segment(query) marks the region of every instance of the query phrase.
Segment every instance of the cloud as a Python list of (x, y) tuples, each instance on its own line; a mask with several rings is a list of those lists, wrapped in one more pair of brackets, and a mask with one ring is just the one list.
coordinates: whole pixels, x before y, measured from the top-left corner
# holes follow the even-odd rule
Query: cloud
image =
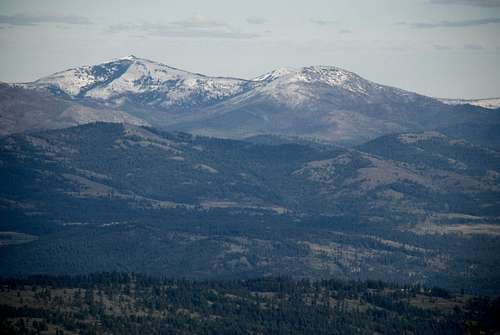
[(452, 50), (452, 47), (448, 46), (449, 45), (433, 44), (433, 48), (436, 50), (441, 51), (445, 51)]
[(229, 25), (223, 21), (211, 19), (200, 15), (196, 15), (187, 19), (173, 22), (170, 24), (182, 28), (191, 29), (195, 28), (196, 29), (200, 28), (203, 29), (208, 29), (220, 27), (228, 27)]
[(401, 45), (386, 45), (384, 46), (380, 46), (379, 49), (387, 50), (392, 51), (396, 51), (400, 52), (403, 51), (407, 51), (411, 49), (407, 46)]
[(480, 45), (476, 44), (472, 44), (473, 43), (469, 44), (465, 44), (464, 46), (464, 49), (469, 50), (484, 50), (484, 47)]
[(311, 22), (320, 26), (328, 26), (337, 24), (338, 22), (334, 20), (316, 19), (310, 19), (310, 23)]
[(397, 24), (408, 26), (412, 28), (419, 29), (445, 28), (454, 28), (469, 27), (485, 25), (490, 24), (500, 24), (500, 18), (487, 18), (483, 19), (468, 20), (452, 21), (427, 22), (400, 22)]
[(22, 14), (16, 14), (14, 15), (0, 15), (0, 24), (5, 24), (13, 26), (32, 26), (45, 23), (71, 24), (78, 25), (85, 25), (93, 23), (87, 17), (71, 15), (60, 15), (56, 14), (44, 15)]
[(352, 32), (351, 30), (347, 29), (342, 29), (337, 32), (340, 34), (351, 34)]
[(260, 37), (260, 34), (249, 33), (243, 32), (227, 23), (219, 20), (214, 20), (201, 16), (196, 16), (188, 19), (166, 23), (153, 23), (149, 22), (135, 23), (127, 23), (115, 24), (108, 27), (107, 31), (113, 33), (130, 32), (147, 34), (151, 36), (157, 36), (177, 38), (213, 38), (236, 39), (247, 39)]
[(430, 0), (430, 2), (434, 4), (449, 5), (468, 5), (472, 6), (493, 7), (500, 7), (500, 0)]
[(251, 18), (247, 18), (246, 21), (247, 23), (252, 24), (258, 25), (267, 23), (267, 19), (263, 18), (255, 17), (249, 17)]

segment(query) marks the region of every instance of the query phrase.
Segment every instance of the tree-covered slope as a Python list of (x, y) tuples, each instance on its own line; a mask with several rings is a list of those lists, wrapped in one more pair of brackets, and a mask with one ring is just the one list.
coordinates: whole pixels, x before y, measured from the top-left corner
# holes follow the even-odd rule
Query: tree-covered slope
[(344, 149), (313, 143), (270, 145), (165, 132), (151, 128), (118, 124), (96, 123), (66, 129), (5, 137), (0, 142), (0, 269), (2, 274), (17, 275), (40, 273), (85, 273), (106, 270), (132, 271), (195, 278), (253, 277), (267, 274), (306, 277), (382, 278), (405, 282), (437, 283), (452, 288), (491, 291), (498, 290), (499, 224), (498, 153), (436, 133), (409, 133), (381, 138), (357, 148)]
[(59, 334), (63, 333), (93, 334), (98, 333), (151, 334), (348, 334), (493, 334), (500, 329), (498, 318), (500, 303), (499, 298), (485, 298), (461, 294), (452, 294), (438, 287), (430, 289), (419, 286), (401, 286), (379, 282), (348, 282), (335, 280), (315, 281), (304, 280), (298, 281), (285, 278), (267, 278), (241, 281), (217, 281), (195, 282), (184, 280), (163, 280), (142, 276), (114, 273), (105, 273), (81, 277), (34, 277), (23, 280), (1, 280), (2, 288), (0, 295), (0, 333), (5, 334)]

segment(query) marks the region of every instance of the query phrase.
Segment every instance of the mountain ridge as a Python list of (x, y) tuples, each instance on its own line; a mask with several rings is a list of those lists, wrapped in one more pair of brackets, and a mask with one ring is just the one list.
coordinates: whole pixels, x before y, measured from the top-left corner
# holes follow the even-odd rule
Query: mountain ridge
[(458, 99), (440, 98), (439, 100), (447, 104), (454, 105), (464, 105), (468, 104), (470, 105), (477, 106), (490, 109), (496, 109), (500, 108), (500, 97), (490, 97), (492, 98), (472, 99)]
[[(429, 130), (473, 122), (477, 123), (500, 124), (500, 112), (471, 105), (450, 105), (430, 97), (369, 81), (354, 73), (334, 66), (323, 65), (309, 66), (296, 69), (278, 69), (248, 80), (228, 77), (214, 77), (186, 71), (160, 63), (132, 56), (128, 56), (99, 64), (74, 68), (51, 75), (30, 83), (12, 84), (17, 87), (49, 92), (59, 98), (96, 109), (117, 110), (158, 128), (226, 138), (241, 138), (271, 134), (295, 137), (316, 138), (340, 144), (358, 144), (388, 133)], [(93, 121), (105, 121), (98, 118)]]
[[(212, 84), (210, 80), (220, 80), (223, 85), (225, 80), (229, 86), (241, 84), (246, 80), (224, 77), (211, 77), (183, 70), (160, 63), (132, 56), (127, 56), (97, 65), (90, 65), (68, 69), (42, 78), (30, 83), (19, 84), (31, 88), (45, 88), (49, 90), (59, 90), (74, 98), (88, 98), (100, 100), (105, 100), (123, 92), (141, 93), (145, 91), (144, 87), (154, 90), (161, 90), (161, 85), (167, 84), (171, 81), (176, 81), (182, 83), (187, 80), (185, 89), (195, 85), (194, 81), (199, 81), (203, 84)], [(221, 92), (217, 91), (217, 86), (212, 94), (222, 93), (222, 96), (229, 94), (220, 86)], [(78, 79), (72, 81), (72, 77)], [(173, 103), (176, 101), (174, 96)]]
[(122, 111), (104, 107), (96, 108), (93, 106), (84, 105), (73, 101), (56, 97), (45, 91), (25, 89), (10, 85), (0, 83), (0, 132), (0, 136), (6, 136), (14, 133), (33, 132), (43, 130), (64, 128), (97, 121), (106, 122), (128, 123), (138, 125), (149, 125), (146, 121)]

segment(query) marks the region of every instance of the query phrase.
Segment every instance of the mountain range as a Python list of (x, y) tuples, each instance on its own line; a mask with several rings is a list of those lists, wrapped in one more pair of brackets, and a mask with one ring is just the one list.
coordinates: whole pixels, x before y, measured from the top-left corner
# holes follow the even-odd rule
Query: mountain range
[[(48, 129), (96, 121), (126, 121), (130, 123), (148, 125), (159, 128), (226, 138), (241, 138), (271, 134), (318, 139), (347, 145), (358, 144), (382, 135), (398, 132), (421, 131), (454, 126), (462, 123), (495, 124), (500, 123), (500, 111), (467, 104), (462, 105), (446, 104), (440, 100), (372, 82), (353, 73), (333, 66), (313, 66), (296, 69), (279, 69), (250, 80), (220, 77), (211, 77), (181, 70), (159, 63), (130, 56), (97, 65), (80, 67), (60, 72), (29, 83), (15, 84), (1, 88), (9, 91), (9, 95), (32, 96), (29, 101), (40, 101), (33, 106), (22, 105), (49, 119), (43, 126)], [(1, 116), (10, 122), (2, 122), (1, 133), (6, 134), (30, 129), (34, 126), (18, 115), (19, 106), (0, 100)], [(55, 104), (62, 112), (56, 115), (43, 109), (48, 104)], [(95, 110), (107, 110), (99, 113)]]
[(250, 80), (208, 76), (192, 73), (151, 61), (130, 56), (101, 64), (66, 70), (30, 83), (0, 84), (0, 276), (118, 271), (197, 279), (284, 276), (321, 278), (380, 279), (497, 294), (500, 290), (500, 154), (499, 109), (463, 104), (456, 104), (371, 82), (349, 71), (330, 66), (312, 66), (299, 69), (279, 69)]

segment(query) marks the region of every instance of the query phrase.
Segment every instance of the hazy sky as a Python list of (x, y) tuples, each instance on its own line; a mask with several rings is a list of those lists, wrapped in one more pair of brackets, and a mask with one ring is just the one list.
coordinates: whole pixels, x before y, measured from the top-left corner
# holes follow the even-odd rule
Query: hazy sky
[(0, 0), (0, 80), (9, 82), (28, 81), (74, 66), (97, 63), (131, 54), (187, 70), (206, 74), (250, 78), (280, 67), (297, 67), (311, 65), (335, 65), (355, 72), (371, 80), (433, 96), (473, 98), (500, 96), (500, 0), (257, 0), (167, 0), (163, 1), (93, 0)]

